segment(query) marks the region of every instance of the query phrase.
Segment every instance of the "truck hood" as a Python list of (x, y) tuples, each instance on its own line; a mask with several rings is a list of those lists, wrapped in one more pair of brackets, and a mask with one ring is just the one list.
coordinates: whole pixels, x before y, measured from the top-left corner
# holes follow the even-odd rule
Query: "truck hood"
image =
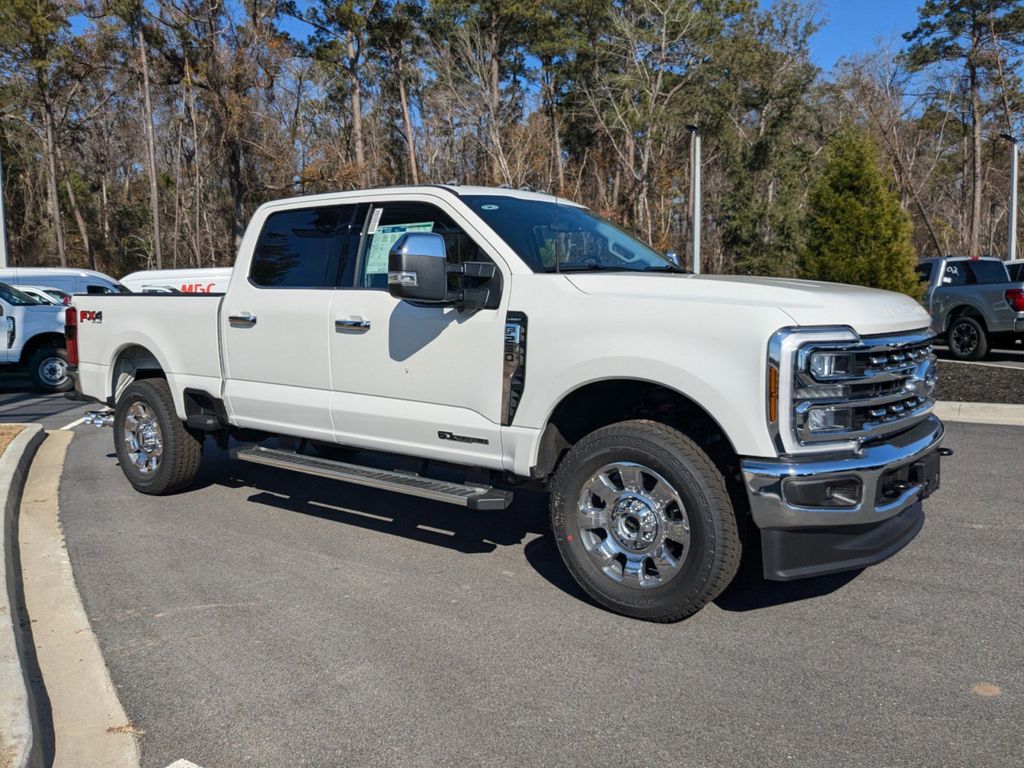
[(795, 279), (735, 276), (650, 273), (607, 273), (575, 273), (564, 276), (582, 293), (626, 300), (674, 300), (722, 305), (775, 307), (791, 317), (795, 325), (804, 326), (850, 326), (861, 336), (917, 329), (931, 325), (930, 315), (919, 303), (903, 294), (849, 285)]

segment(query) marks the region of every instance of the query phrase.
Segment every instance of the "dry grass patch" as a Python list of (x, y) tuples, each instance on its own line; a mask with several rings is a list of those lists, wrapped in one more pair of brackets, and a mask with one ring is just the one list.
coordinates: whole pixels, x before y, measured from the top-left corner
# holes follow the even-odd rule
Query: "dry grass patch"
[(0, 454), (2, 454), (11, 441), (25, 428), (21, 425), (0, 424)]

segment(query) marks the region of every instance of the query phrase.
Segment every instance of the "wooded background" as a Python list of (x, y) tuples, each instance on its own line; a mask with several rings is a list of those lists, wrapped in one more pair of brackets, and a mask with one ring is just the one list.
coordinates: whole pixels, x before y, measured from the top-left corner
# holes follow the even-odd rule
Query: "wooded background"
[(866, 194), (894, 195), (912, 258), (941, 254), (1006, 255), (1010, 146), (999, 133), (1022, 134), (1024, 10), (1019, 0), (925, 0), (918, 25), (901, 38), (823, 74), (809, 57), (809, 39), (822, 22), (820, 8), (797, 0), (779, 0), (765, 10), (751, 0), (485, 0), (368, 0), (2, 0), (0, 11), (0, 133), (11, 264), (90, 266), (117, 276), (137, 269), (229, 265), (250, 212), (269, 198), (406, 182), (527, 186), (581, 201), (663, 250), (688, 251), (689, 125), (700, 125), (704, 147), (703, 257), (705, 272), (810, 275), (814, 206), (833, 196), (819, 193), (829, 163), (852, 141), (883, 176)]

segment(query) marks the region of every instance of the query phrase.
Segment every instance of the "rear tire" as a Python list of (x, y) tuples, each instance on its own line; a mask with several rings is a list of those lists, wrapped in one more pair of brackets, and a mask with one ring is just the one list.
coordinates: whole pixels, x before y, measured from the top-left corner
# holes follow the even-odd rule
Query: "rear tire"
[(634, 618), (662, 622), (678, 621), (694, 614), (728, 587), (739, 567), (741, 548), (736, 519), (723, 476), (700, 446), (677, 430), (657, 422), (638, 420), (619, 423), (597, 430), (576, 443), (563, 460), (552, 481), (551, 522), (557, 546), (569, 571), (588, 595), (605, 608)]
[(113, 427), (115, 451), (125, 476), (137, 491), (151, 495), (170, 494), (188, 487), (194, 481), (202, 460), (203, 434), (187, 429), (176, 413), (171, 392), (165, 379), (153, 378), (134, 382), (128, 387), (116, 405)]
[(990, 346), (990, 342), (984, 327), (978, 320), (968, 315), (961, 315), (952, 321), (947, 331), (947, 343), (953, 357), (960, 360), (980, 360), (986, 357)]
[(44, 392), (67, 392), (73, 387), (73, 382), (68, 373), (68, 362), (66, 350), (59, 347), (42, 347), (31, 356), (28, 365), (29, 374), (35, 387)]

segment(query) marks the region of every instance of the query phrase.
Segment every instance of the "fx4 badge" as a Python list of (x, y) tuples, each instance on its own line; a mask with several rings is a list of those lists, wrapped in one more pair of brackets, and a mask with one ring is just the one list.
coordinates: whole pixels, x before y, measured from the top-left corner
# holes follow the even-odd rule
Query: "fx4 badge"
[(82, 310), (79, 315), (80, 321), (84, 322), (103, 323), (103, 311)]

